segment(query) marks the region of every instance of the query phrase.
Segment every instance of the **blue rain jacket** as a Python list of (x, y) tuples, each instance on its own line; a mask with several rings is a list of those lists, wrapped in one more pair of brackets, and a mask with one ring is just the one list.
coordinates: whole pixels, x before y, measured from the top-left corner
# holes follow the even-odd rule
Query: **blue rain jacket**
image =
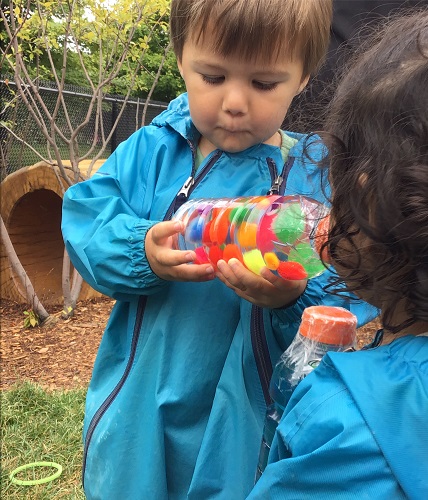
[[(235, 155), (216, 150), (207, 157), (194, 176), (194, 158), (199, 135), (190, 118), (186, 94), (176, 100), (148, 126), (139, 130), (118, 148), (92, 178), (69, 188), (64, 197), (62, 229), (67, 250), (75, 267), (92, 287), (117, 300), (100, 346), (87, 396), (84, 430), (84, 489), (88, 499), (227, 499), (243, 499), (253, 486), (272, 366), (289, 345), (297, 330), (304, 307), (322, 302), (349, 307), (341, 298), (326, 296), (323, 287), (328, 278), (328, 272), (309, 282), (306, 292), (291, 307), (273, 310), (257, 308), (240, 299), (218, 280), (202, 283), (166, 282), (152, 272), (145, 256), (144, 241), (147, 230), (154, 224), (170, 217), (180, 202), (188, 198), (230, 197), (266, 194), (275, 181), (281, 192), (307, 195), (324, 202), (320, 186), (320, 172), (303, 154), (305, 136), (289, 133), (300, 140), (284, 166), (279, 148), (262, 143)], [(351, 304), (363, 324), (378, 313), (364, 303)], [(319, 142), (313, 140), (308, 152), (315, 162), (324, 152)]]
[(318, 367), (299, 384), (287, 406), (276, 433), (265, 472), (256, 485), (249, 499), (306, 499), (310, 498), (344, 500), (364, 499), (391, 500), (407, 499), (420, 500), (428, 498), (428, 337), (406, 336), (380, 348), (350, 353), (328, 353)]

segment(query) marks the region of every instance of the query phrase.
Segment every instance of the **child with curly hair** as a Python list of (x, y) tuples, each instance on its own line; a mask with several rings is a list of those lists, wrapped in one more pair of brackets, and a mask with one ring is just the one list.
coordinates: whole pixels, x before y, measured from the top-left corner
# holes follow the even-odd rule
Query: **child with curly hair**
[(254, 499), (339, 499), (374, 498), (378, 500), (428, 498), (428, 165), (428, 10), (424, 9), (391, 20), (345, 73), (332, 102), (325, 128), (325, 139), (329, 147), (329, 176), (332, 192), (331, 228), (327, 244), (331, 260), (348, 290), (380, 308), (383, 327), (383, 339), (380, 347), (348, 353), (328, 353), (318, 367), (300, 383), (287, 406), (273, 442), (268, 465), (249, 498)]

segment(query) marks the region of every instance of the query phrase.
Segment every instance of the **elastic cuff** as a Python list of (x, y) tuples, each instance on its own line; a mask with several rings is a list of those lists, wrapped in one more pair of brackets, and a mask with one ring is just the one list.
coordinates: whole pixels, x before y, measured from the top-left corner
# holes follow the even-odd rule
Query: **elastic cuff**
[(147, 287), (159, 285), (165, 281), (156, 275), (151, 268), (146, 256), (145, 247), (145, 240), (147, 233), (158, 221), (144, 221), (143, 223), (139, 223), (134, 226), (135, 236), (134, 242), (132, 236), (128, 237), (131, 244), (132, 242), (131, 251), (131, 264), (133, 272), (142, 286)]

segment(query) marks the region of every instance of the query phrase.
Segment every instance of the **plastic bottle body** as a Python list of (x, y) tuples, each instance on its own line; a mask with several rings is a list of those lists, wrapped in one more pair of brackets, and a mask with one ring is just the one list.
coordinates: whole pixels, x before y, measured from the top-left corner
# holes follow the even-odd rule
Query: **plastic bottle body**
[(319, 256), (319, 249), (326, 236), (325, 222), (327, 215), (327, 208), (315, 200), (301, 196), (283, 196), (273, 195), (256, 197), (190, 200), (180, 207), (173, 219), (183, 220), (185, 228), (182, 234), (178, 235), (174, 243), (175, 248), (195, 251), (197, 255), (197, 263), (211, 262), (215, 267), (219, 259), (237, 258), (249, 269), (258, 275), (264, 266), (286, 279), (302, 279), (314, 277), (322, 273), (326, 269)]
[(276, 429), (278, 426), (284, 410), (277, 403), (273, 403), (267, 407), (264, 425), (261, 445), (256, 473), (255, 481), (256, 483), (263, 473), (267, 465), (271, 446)]
[[(263, 473), (268, 463), (269, 454), (275, 432), (287, 404), (299, 382), (315, 369), (328, 351), (343, 351), (355, 345), (357, 320), (353, 314), (346, 310), (335, 307), (315, 306), (306, 309), (303, 316), (301, 328), (287, 350), (283, 353), (274, 369), (269, 389), (273, 403), (267, 408), (255, 480), (256, 482)], [(321, 310), (331, 313), (338, 313), (343, 316), (344, 321), (349, 318), (349, 323), (343, 325), (344, 332), (341, 337), (338, 325), (332, 327), (332, 335), (324, 334), (324, 338), (315, 336), (316, 322), (306, 321), (305, 312), (309, 318), (311, 310)], [(324, 321), (323, 326), (327, 331), (329, 327), (328, 316)]]
[(284, 352), (280, 359), (275, 367), (271, 381), (269, 391), (274, 402), (267, 407), (259, 458), (256, 475), (256, 481), (259, 479), (267, 465), (269, 453), (275, 432), (287, 404), (299, 382), (311, 372), (319, 363), (323, 356), (328, 351), (338, 351), (343, 349), (343, 346), (328, 345), (315, 343), (298, 334), (293, 341), (288, 350)]

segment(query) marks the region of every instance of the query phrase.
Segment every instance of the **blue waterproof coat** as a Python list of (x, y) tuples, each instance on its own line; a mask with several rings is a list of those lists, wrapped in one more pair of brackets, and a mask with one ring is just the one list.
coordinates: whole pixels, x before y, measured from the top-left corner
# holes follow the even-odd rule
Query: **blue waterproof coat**
[[(122, 144), (91, 179), (71, 187), (65, 195), (62, 226), (65, 243), (73, 264), (91, 286), (117, 300), (101, 343), (88, 393), (84, 426), (84, 488), (88, 499), (218, 499), (243, 499), (253, 486), (272, 366), (294, 337), (304, 307), (322, 302), (349, 307), (336, 297), (327, 297), (323, 289), (329, 273), (310, 281), (304, 295), (291, 307), (274, 310), (257, 308), (239, 298), (218, 280), (202, 283), (166, 282), (152, 272), (145, 256), (144, 241), (147, 230), (158, 221), (169, 219), (181, 202), (187, 198), (228, 197), (266, 194), (273, 184), (282, 192), (307, 195), (323, 201), (319, 172), (314, 163), (304, 162), (304, 136), (289, 134), (301, 140), (292, 150), (284, 166), (279, 148), (264, 144), (254, 146), (241, 153), (231, 154), (216, 150), (207, 157), (195, 175), (194, 160), (199, 134), (190, 120), (187, 97), (183, 95), (171, 103), (168, 109)], [(364, 303), (354, 306), (363, 324), (377, 313)], [(323, 150), (314, 140), (308, 151), (314, 161), (320, 158)]]
[(312, 498), (330, 500), (351, 500), (358, 499), (395, 500), (406, 499), (417, 500), (428, 499), (428, 337), (405, 336), (386, 346), (353, 353), (328, 353), (318, 367), (300, 383), (286, 408), (271, 449), (268, 466), (249, 497), (251, 500), (286, 499), (295, 500)]

